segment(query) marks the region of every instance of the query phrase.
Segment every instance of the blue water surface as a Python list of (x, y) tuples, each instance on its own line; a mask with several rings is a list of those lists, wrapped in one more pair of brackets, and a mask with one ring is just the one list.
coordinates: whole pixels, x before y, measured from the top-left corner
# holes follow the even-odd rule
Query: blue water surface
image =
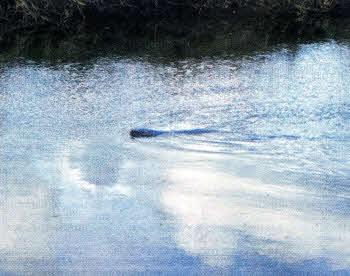
[[(328, 40), (314, 43), (281, 44), (265, 50), (244, 54), (173, 58), (142, 56), (121, 56), (117, 54), (100, 56), (79, 62), (34, 60), (27, 58), (3, 60), (0, 65), (0, 275), (7, 275), (245, 275), (350, 275), (350, 81), (350, 46), (346, 41)], [(163, 131), (195, 129), (210, 129), (215, 131), (196, 135), (176, 133), (143, 139), (131, 139), (128, 132), (133, 128), (147, 128)]]

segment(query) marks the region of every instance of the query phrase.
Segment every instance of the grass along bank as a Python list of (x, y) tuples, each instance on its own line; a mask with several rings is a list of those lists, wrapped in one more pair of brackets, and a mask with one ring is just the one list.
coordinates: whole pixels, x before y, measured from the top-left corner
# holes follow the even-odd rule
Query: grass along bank
[(28, 34), (43, 32), (55, 32), (64, 36), (96, 32), (95, 38), (89, 38), (89, 43), (102, 39), (108, 39), (111, 33), (120, 32), (133, 36), (147, 35), (155, 38), (159, 33), (168, 34), (173, 37), (184, 37), (189, 33), (193, 33), (192, 27), (194, 21), (201, 20), (204, 29), (209, 33), (210, 26), (220, 21), (231, 23), (247, 17), (256, 18), (256, 21), (261, 22), (262, 18), (267, 18), (272, 22), (278, 22), (277, 26), (282, 22), (287, 22), (284, 31), (291, 29), (289, 22), (296, 22), (298, 26), (314, 24), (322, 26), (323, 20), (318, 19), (335, 15), (347, 15), (347, 8), (350, 4), (350, 0), (1, 0), (0, 5), (0, 46), (11, 42), (17, 33)]

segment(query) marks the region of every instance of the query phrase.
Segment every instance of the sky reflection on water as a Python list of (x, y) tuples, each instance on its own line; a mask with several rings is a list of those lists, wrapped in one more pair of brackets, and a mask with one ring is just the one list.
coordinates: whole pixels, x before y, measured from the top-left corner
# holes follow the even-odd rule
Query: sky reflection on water
[[(350, 273), (350, 252), (346, 242), (350, 240), (349, 196), (350, 126), (349, 122), (350, 60), (349, 46), (334, 41), (313, 44), (285, 45), (265, 53), (237, 57), (233, 56), (153, 62), (145, 58), (102, 57), (87, 64), (61, 64), (51, 65), (29, 62), (6, 64), (0, 79), (1, 98), (0, 199), (0, 272), (12, 275), (103, 275), (138, 272), (207, 275), (255, 274)], [(130, 140), (129, 132), (134, 126), (166, 130), (209, 128), (218, 131), (199, 135), (166, 135), (150, 139)]]

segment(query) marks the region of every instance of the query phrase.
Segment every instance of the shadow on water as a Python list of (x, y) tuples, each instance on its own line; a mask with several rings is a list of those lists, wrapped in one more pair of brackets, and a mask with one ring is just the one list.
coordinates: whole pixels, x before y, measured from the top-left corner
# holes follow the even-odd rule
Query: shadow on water
[[(250, 55), (256, 52), (270, 51), (281, 43), (312, 43), (319, 42), (329, 39), (340, 39), (349, 40), (350, 34), (350, 24), (345, 18), (341, 21), (327, 18), (320, 22), (323, 32), (314, 32), (312, 24), (303, 25), (292, 31), (283, 31), (282, 24), (291, 25), (290, 23), (276, 22), (263, 19), (263, 22), (249, 19), (238, 21), (198, 22), (191, 27), (191, 31), (185, 32), (183, 36), (177, 38), (165, 33), (155, 37), (152, 30), (150, 35), (134, 36), (123, 34), (122, 30), (111, 35), (108, 40), (103, 40), (104, 36), (91, 32), (67, 36), (42, 32), (42, 33), (26, 35), (17, 35), (15, 42), (11, 47), (3, 49), (0, 53), (0, 60), (10, 60), (14, 57), (22, 57), (49, 62), (66, 61), (75, 61), (92, 60), (97, 57), (120, 56), (127, 56), (131, 57), (140, 56), (147, 57), (151, 60), (155, 57), (167, 60), (175, 60), (192, 57), (199, 58), (206, 56), (235, 56)], [(92, 43), (91, 39), (97, 35), (100, 39)], [(309, 32), (303, 29), (311, 28)]]

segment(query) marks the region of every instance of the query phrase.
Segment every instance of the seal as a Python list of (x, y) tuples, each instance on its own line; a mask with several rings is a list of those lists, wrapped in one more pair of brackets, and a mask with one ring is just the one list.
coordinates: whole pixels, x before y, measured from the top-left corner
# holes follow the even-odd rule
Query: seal
[(215, 130), (205, 129), (193, 129), (187, 130), (167, 131), (163, 131), (155, 130), (144, 128), (140, 128), (138, 129), (131, 129), (130, 134), (131, 138), (146, 138), (155, 137), (161, 135), (166, 135), (185, 134), (189, 134), (196, 135), (200, 134), (216, 132)]

